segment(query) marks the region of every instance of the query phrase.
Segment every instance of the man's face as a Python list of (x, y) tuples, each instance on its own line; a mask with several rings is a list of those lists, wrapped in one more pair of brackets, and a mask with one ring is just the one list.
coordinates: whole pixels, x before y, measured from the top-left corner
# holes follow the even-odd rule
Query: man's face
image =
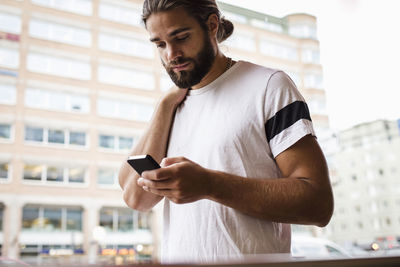
[(150, 40), (156, 44), (161, 58), (162, 63), (174, 83), (180, 88), (187, 88), (198, 84), (202, 79), (210, 70), (215, 58), (215, 51), (207, 31), (202, 28), (195, 18), (189, 16), (184, 9), (180, 8), (169, 11), (154, 13), (147, 20), (146, 27), (150, 35)]

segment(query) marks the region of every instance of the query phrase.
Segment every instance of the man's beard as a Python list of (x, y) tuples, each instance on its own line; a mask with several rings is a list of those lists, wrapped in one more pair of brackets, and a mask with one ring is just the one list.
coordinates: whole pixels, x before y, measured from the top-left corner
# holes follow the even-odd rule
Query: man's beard
[[(202, 50), (193, 58), (186, 58), (180, 57), (173, 61), (172, 61), (167, 65), (162, 61), (163, 65), (168, 73), (173, 82), (180, 88), (188, 88), (198, 84), (209, 71), (210, 70), (215, 58), (214, 50), (210, 40), (206, 33), (204, 39), (204, 44)], [(173, 69), (174, 66), (184, 64), (190, 62), (194, 65), (192, 70), (175, 72)]]

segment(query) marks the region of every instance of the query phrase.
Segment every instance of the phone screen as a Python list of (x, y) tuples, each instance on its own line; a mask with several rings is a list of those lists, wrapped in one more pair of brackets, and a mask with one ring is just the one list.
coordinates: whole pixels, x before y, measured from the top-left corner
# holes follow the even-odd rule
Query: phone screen
[(140, 155), (136, 156), (130, 156), (127, 161), (139, 175), (141, 175), (143, 171), (151, 170), (161, 168), (159, 164), (149, 155)]

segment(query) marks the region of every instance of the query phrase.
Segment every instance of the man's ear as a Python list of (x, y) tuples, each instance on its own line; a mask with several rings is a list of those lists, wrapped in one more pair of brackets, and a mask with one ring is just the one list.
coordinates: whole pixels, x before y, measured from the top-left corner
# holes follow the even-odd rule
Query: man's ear
[(212, 14), (210, 14), (208, 18), (206, 23), (207, 25), (210, 36), (214, 37), (216, 38), (218, 30), (219, 24), (219, 20), (218, 16), (214, 13)]

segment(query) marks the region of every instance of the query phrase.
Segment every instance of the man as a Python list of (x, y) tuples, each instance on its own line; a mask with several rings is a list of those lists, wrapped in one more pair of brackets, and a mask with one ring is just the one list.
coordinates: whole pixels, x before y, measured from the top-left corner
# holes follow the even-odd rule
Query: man
[(214, 0), (145, 0), (143, 10), (143, 21), (152, 41), (157, 47), (162, 63), (177, 87), (162, 98), (145, 133), (130, 155), (149, 154), (161, 163), (162, 169), (144, 172), (140, 178), (126, 162), (121, 169), (119, 178), (126, 204), (136, 210), (147, 211), (164, 198), (164, 229), (162, 249), (162, 262), (211, 262), (223, 258), (236, 258), (247, 254), (290, 253), (290, 223), (324, 226), (329, 222), (333, 211), (333, 199), (325, 159), (316, 141), (307, 106), (291, 80), (282, 72), (242, 61), (234, 62), (222, 54), (217, 43), (226, 39), (233, 32), (233, 25), (222, 17)]

